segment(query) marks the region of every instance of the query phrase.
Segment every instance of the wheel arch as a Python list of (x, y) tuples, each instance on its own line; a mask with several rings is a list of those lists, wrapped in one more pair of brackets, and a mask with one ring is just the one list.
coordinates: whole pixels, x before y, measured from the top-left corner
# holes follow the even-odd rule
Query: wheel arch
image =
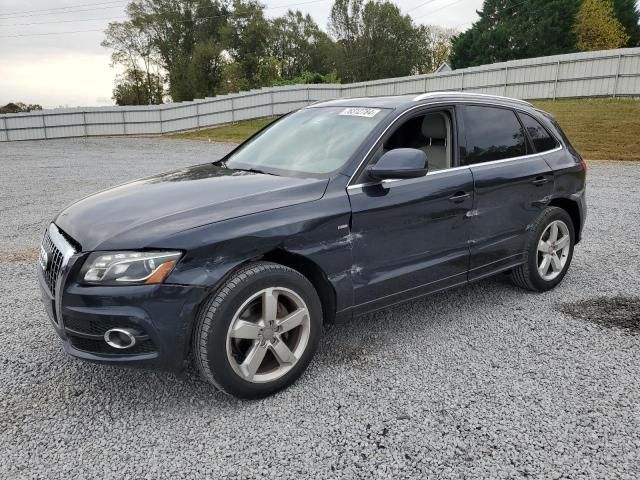
[(321, 302), (323, 313), (323, 322), (326, 326), (335, 323), (336, 315), (337, 297), (333, 285), (331, 284), (322, 268), (314, 261), (302, 255), (291, 252), (282, 248), (278, 247), (239, 262), (234, 262), (234, 265), (225, 272), (210, 288), (209, 292), (215, 292), (220, 288), (239, 270), (254, 262), (262, 260), (282, 265), (297, 271), (310, 281), (318, 294)]
[(316, 290), (321, 302), (323, 313), (323, 324), (328, 325), (335, 323), (336, 313), (336, 293), (334, 288), (329, 281), (325, 273), (317, 263), (310, 259), (302, 255), (296, 254), (281, 248), (277, 248), (266, 253), (259, 259), (276, 263), (294, 269), (307, 278), (312, 284)]
[(576, 245), (581, 239), (581, 221), (580, 210), (577, 202), (568, 198), (554, 198), (549, 204), (549, 206), (557, 207), (565, 210), (570, 217), (571, 218), (576, 236)]

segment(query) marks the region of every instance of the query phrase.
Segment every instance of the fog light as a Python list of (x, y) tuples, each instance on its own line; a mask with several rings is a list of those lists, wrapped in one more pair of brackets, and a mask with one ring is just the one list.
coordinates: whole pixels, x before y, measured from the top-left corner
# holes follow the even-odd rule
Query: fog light
[(136, 339), (133, 331), (127, 329), (119, 328), (113, 328), (104, 333), (104, 338), (105, 342), (110, 346), (117, 349), (127, 349), (133, 347), (136, 343)]

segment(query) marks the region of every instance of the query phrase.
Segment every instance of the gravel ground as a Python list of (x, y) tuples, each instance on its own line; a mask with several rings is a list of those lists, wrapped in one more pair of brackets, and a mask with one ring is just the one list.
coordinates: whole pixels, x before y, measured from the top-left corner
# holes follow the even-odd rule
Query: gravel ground
[(589, 219), (570, 271), (562, 285), (552, 292), (536, 295), (519, 290), (502, 277), (436, 295), (335, 326), (325, 335), (317, 356), (303, 378), (288, 390), (262, 401), (237, 401), (214, 391), (191, 370), (181, 376), (87, 364), (64, 355), (40, 303), (35, 278), (35, 253), (42, 231), (55, 212), (75, 198), (125, 180), (218, 157), (230, 146), (161, 139), (94, 139), (0, 144), (2, 175), (0, 179), (0, 300), (0, 474), (0, 478), (428, 478), (636, 478), (640, 477), (640, 337), (619, 309), (611, 317), (621, 318), (621, 328), (605, 317), (621, 305), (637, 322), (640, 293), (640, 163), (591, 162), (589, 172)]

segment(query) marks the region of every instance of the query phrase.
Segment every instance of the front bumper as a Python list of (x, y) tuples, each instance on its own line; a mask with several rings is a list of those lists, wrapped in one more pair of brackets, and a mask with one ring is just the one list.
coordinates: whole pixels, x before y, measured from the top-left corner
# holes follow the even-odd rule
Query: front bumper
[[(176, 371), (181, 370), (188, 353), (192, 326), (200, 304), (206, 296), (206, 289), (198, 286), (167, 285), (111, 286), (87, 286), (73, 281), (84, 259), (84, 253), (72, 256), (58, 278), (54, 298), (47, 284), (42, 268), (38, 268), (38, 276), (41, 294), (47, 313), (63, 343), (64, 350), (71, 355), (84, 360), (101, 363)], [(102, 336), (109, 328), (128, 328), (138, 332), (136, 345), (130, 349), (119, 350), (109, 346)]]

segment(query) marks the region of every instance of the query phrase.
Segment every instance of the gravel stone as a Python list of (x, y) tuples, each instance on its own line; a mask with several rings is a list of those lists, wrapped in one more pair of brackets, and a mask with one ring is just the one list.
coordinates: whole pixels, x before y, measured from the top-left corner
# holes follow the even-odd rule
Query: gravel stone
[(557, 289), (539, 295), (521, 290), (500, 276), (336, 325), (323, 337), (318, 354), (304, 376), (290, 389), (260, 401), (239, 401), (216, 392), (191, 369), (178, 375), (88, 364), (65, 355), (40, 303), (35, 277), (36, 252), (43, 230), (56, 212), (77, 198), (130, 179), (219, 158), (232, 147), (225, 145), (154, 138), (100, 138), (50, 141), (1, 143), (0, 212), (0, 389), (0, 478), (98, 478), (102, 479), (403, 478), (572, 478), (640, 478), (640, 339), (623, 328), (603, 328), (583, 316), (566, 314), (566, 304), (606, 304), (624, 296), (626, 313), (637, 318), (640, 293), (640, 164), (625, 162), (590, 162), (588, 177), (589, 218), (568, 275)]

